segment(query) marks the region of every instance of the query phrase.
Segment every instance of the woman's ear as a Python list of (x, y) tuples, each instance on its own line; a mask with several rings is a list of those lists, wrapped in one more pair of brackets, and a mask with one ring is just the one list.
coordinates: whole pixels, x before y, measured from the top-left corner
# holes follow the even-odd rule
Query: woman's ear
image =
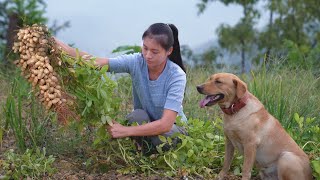
[(168, 51), (166, 52), (168, 57), (170, 54), (171, 56), (172, 50), (173, 52), (173, 47), (170, 47)]
[(239, 79), (233, 79), (233, 82), (236, 88), (236, 95), (239, 99), (243, 97), (247, 90), (247, 86), (245, 82), (244, 82)]

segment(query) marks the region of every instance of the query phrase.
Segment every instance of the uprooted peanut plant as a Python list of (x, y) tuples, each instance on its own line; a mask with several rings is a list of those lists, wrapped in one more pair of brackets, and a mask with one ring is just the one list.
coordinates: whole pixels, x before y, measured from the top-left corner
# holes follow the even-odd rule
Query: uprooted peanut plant
[(14, 42), (13, 51), (16, 53), (18, 53), (20, 58), (14, 62), (21, 70), (21, 74), (32, 84), (32, 88), (39, 100), (46, 108), (48, 110), (52, 109), (57, 112), (61, 121), (65, 122), (70, 116), (76, 117), (74, 113), (70, 109), (70, 104), (72, 104), (73, 100), (67, 93), (63, 91), (59, 80), (59, 76), (53, 68), (58, 65), (61, 66), (62, 62), (55, 55), (55, 48), (54, 43), (51, 38), (47, 28), (43, 26), (34, 25), (25, 27), (19, 30), (17, 34), (16, 41)]
[(59, 121), (65, 123), (74, 120), (78, 120), (78, 124), (82, 128), (90, 124), (95, 125), (100, 133), (100, 140), (106, 139), (105, 126), (108, 123), (112, 123), (111, 119), (115, 118), (119, 111), (120, 100), (114, 96), (117, 86), (116, 82), (110, 79), (106, 74), (108, 67), (98, 68), (93, 63), (94, 59), (88, 60), (83, 60), (80, 56), (76, 57), (71, 57), (59, 49), (49, 31), (45, 26), (34, 24), (35, 25), (22, 27), (17, 34), (16, 40), (13, 47), (13, 51), (19, 54), (19, 59), (14, 62), (21, 69), (21, 73), (32, 85), (32, 89), (40, 102), (45, 106), (48, 111), (53, 111), (57, 113)]
[[(50, 58), (47, 53), (50, 49), (51, 45), (48, 40), (48, 31), (45, 27), (37, 26), (31, 26), (20, 30), (17, 35), (17, 42), (14, 43), (13, 49), (15, 53), (19, 52), (20, 56), (20, 59), (15, 61), (15, 64), (21, 67), (22, 73), (28, 80), (32, 85), (33, 89), (39, 88), (37, 95), (42, 103), (49, 109), (53, 106), (61, 105), (61, 104), (66, 102), (66, 99), (62, 97), (61, 88), (57, 76), (57, 74), (54, 70), (51, 64), (52, 60)], [(58, 63), (61, 64), (61, 61)], [(55, 50), (53, 49), (51, 52)]]

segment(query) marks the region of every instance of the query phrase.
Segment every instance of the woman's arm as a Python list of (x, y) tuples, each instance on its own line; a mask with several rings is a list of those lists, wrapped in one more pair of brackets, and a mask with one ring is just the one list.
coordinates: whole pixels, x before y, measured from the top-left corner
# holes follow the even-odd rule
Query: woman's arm
[(175, 121), (177, 116), (177, 112), (168, 109), (164, 109), (163, 115), (161, 119), (152, 122), (137, 126), (123, 126), (119, 123), (115, 123), (113, 126), (109, 126), (108, 129), (109, 132), (113, 138), (117, 138), (133, 136), (149, 136), (160, 135), (162, 134), (170, 131)]
[[(70, 46), (66, 44), (54, 37), (54, 39), (59, 49), (60, 49), (65, 52), (69, 55), (73, 57), (75, 57), (77, 56), (77, 52), (75, 48), (71, 47)], [(97, 57), (95, 62), (97, 66), (99, 66), (101, 67), (108, 64), (109, 62), (108, 58), (105, 58)], [(80, 56), (84, 58), (84, 59), (88, 59), (92, 57), (93, 56), (83, 51), (78, 51), (79, 55)]]

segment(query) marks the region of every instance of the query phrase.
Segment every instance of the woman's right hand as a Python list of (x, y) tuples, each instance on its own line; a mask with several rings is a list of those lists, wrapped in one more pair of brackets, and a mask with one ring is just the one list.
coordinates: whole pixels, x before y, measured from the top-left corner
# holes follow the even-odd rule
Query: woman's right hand
[(55, 37), (53, 37), (53, 38), (55, 42), (57, 47), (55, 47), (61, 50), (69, 55), (73, 57), (76, 57), (76, 50), (68, 45), (64, 43)]

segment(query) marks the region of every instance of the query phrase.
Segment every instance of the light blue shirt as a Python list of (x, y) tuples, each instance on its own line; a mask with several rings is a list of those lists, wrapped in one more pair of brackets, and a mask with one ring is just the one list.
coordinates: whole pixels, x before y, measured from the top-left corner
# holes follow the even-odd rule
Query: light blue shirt
[(165, 109), (176, 111), (183, 121), (187, 120), (183, 112), (182, 102), (183, 102), (185, 88), (186, 86), (186, 75), (184, 71), (176, 64), (169, 60), (168, 59), (165, 68), (158, 78), (157, 80), (149, 80), (149, 76), (148, 69), (146, 62), (143, 57), (142, 53), (133, 53), (135, 54), (123, 55), (109, 59), (109, 64), (110, 72), (121, 73), (130, 73), (132, 80), (132, 86), (134, 105), (134, 109), (142, 109), (146, 111), (152, 121), (160, 119), (162, 116), (164, 108)]

